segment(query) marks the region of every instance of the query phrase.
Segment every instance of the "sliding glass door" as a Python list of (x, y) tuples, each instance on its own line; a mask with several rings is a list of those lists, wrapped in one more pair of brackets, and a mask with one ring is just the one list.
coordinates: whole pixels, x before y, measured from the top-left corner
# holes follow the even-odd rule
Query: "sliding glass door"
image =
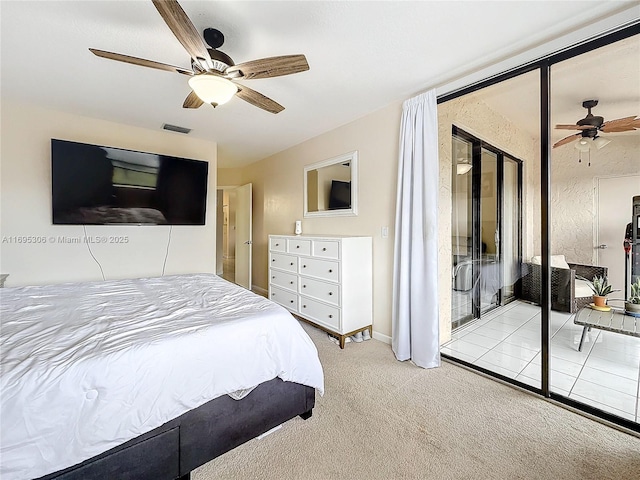
[(452, 179), (452, 329), (459, 327), (514, 299), (515, 285), (518, 278), (521, 255), (520, 242), (520, 230), (521, 226), (519, 197), (521, 189), (520, 165), (518, 161), (487, 143), (459, 129), (454, 127), (452, 150), (454, 157)]
[[(452, 164), (452, 281), (451, 339), (440, 348), (443, 356), (640, 433), (640, 340), (632, 334), (633, 317), (624, 303), (636, 274), (633, 261), (636, 244), (635, 226), (640, 196), (640, 139), (635, 108), (640, 98), (640, 37), (638, 23), (585, 42), (439, 98), (440, 162)], [(591, 308), (592, 294), (586, 282), (597, 276), (606, 276), (615, 290), (604, 309)], [(452, 130), (451, 150), (441, 134)]]

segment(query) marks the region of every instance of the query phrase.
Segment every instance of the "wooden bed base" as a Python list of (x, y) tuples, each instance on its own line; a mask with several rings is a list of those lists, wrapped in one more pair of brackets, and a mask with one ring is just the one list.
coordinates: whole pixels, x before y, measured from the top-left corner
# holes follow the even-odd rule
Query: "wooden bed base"
[(188, 480), (192, 470), (298, 415), (306, 420), (311, 416), (315, 401), (315, 388), (275, 378), (256, 387), (249, 395), (238, 401), (224, 395), (182, 415), (147, 433), (77, 465), (39, 478), (38, 480)]

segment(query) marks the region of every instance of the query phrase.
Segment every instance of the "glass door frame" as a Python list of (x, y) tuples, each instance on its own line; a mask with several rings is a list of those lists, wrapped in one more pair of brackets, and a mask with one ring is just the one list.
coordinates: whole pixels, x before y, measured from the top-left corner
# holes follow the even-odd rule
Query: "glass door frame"
[(628, 24), (620, 27), (614, 31), (605, 32), (600, 36), (587, 40), (518, 67), (438, 97), (437, 103), (440, 104), (530, 72), (538, 71), (540, 80), (540, 118), (541, 196), (541, 381), (540, 388), (535, 387), (445, 354), (441, 355), (447, 359), (537, 394), (594, 416), (634, 432), (640, 433), (640, 424), (631, 421), (561, 395), (550, 390), (550, 336), (551, 296), (550, 279), (551, 273), (550, 260), (551, 164), (551, 88), (550, 69), (552, 65), (633, 36), (640, 34), (640, 20), (636, 20)]

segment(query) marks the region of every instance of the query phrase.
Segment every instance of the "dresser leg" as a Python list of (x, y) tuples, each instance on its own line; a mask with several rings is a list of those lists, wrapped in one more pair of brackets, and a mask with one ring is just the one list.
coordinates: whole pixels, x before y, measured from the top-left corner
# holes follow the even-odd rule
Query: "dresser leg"
[(340, 348), (343, 349), (345, 348), (345, 338), (347, 338), (343, 335), (340, 335)]

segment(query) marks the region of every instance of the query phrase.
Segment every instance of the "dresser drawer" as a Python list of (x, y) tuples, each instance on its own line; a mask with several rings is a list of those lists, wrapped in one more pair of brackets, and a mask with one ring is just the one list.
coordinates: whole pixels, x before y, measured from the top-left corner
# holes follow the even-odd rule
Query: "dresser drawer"
[(292, 292), (272, 286), (271, 288), (270, 297), (271, 300), (285, 307), (290, 310), (297, 312), (298, 308), (298, 297), (297, 293)]
[(339, 259), (339, 242), (335, 241), (326, 241), (314, 240), (312, 243), (312, 251), (313, 256), (326, 258), (333, 259)]
[(338, 262), (311, 258), (300, 258), (300, 274), (306, 275), (318, 278), (337, 282), (339, 279)]
[(311, 255), (311, 241), (302, 239), (287, 239), (287, 252), (290, 253), (304, 255)]
[(300, 293), (335, 305), (339, 305), (339, 293), (340, 289), (338, 284), (328, 283), (304, 277), (300, 277)]
[(298, 266), (298, 258), (294, 256), (284, 254), (276, 253), (271, 253), (270, 255), (271, 257), (270, 266), (274, 268), (278, 268), (284, 270), (292, 272), (297, 272)]
[(339, 308), (329, 305), (304, 297), (300, 297), (300, 314), (304, 317), (317, 322), (322, 325), (338, 332), (340, 331), (340, 312)]
[(269, 250), (274, 251), (281, 252), (285, 252), (286, 250), (286, 239), (282, 238), (270, 238), (269, 241)]
[(293, 273), (287, 273), (274, 270), (271, 270), (270, 275), (270, 283), (273, 285), (297, 292), (298, 290), (298, 275)]

